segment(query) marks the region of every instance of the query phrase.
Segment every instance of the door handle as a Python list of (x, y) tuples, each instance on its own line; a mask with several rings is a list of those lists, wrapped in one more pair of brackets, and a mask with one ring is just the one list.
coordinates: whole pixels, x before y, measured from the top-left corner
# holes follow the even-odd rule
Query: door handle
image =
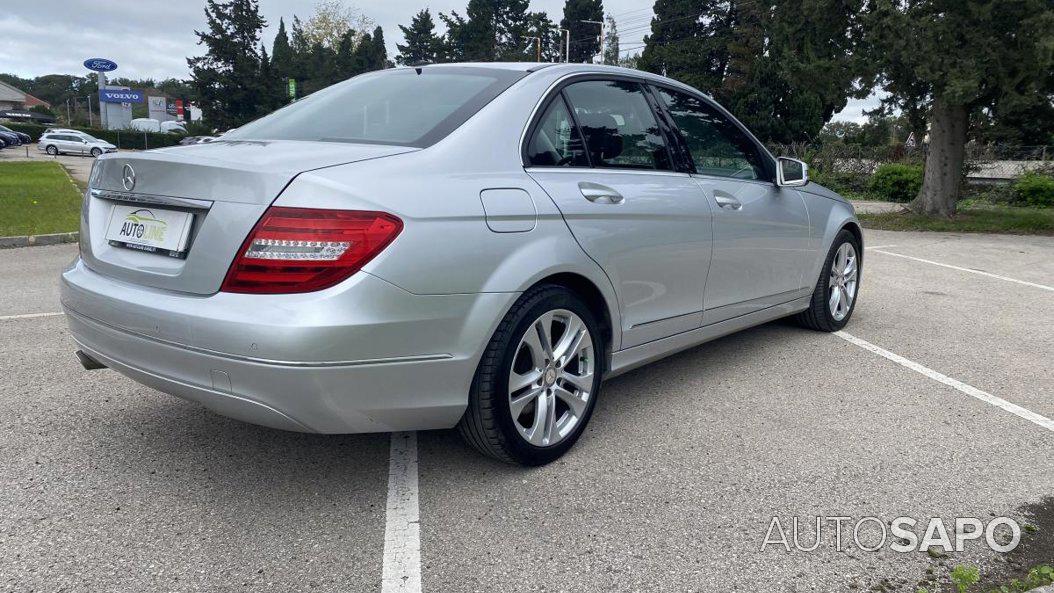
[(578, 185), (583, 196), (591, 202), (602, 204), (618, 204), (624, 202), (624, 197), (615, 190), (609, 187), (599, 184), (588, 182), (580, 182)]
[(732, 196), (715, 193), (715, 200), (720, 207), (725, 208), (729, 208), (733, 210), (738, 210), (742, 208), (742, 204), (739, 200)]

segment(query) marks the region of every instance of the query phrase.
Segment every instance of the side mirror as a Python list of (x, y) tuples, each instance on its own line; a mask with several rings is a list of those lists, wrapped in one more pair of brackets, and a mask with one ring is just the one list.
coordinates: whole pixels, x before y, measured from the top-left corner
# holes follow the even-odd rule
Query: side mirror
[(779, 157), (777, 160), (777, 185), (783, 187), (792, 187), (803, 186), (808, 183), (808, 165), (804, 162), (799, 160), (786, 157)]

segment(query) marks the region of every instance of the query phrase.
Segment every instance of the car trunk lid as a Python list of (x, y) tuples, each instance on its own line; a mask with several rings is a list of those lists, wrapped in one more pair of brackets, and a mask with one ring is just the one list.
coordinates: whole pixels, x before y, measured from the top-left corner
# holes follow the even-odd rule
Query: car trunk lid
[[(92, 271), (139, 285), (194, 294), (212, 294), (218, 290), (237, 251), (265, 210), (297, 175), (305, 171), (403, 153), (417, 149), (400, 146), (294, 141), (220, 141), (211, 143), (176, 147), (137, 153), (121, 152), (98, 160), (91, 176), (81, 220), (81, 257)], [(188, 213), (185, 247), (182, 253), (148, 252), (131, 249), (107, 239), (107, 229), (130, 210), (121, 206), (134, 206), (140, 217), (173, 220), (173, 213)]]

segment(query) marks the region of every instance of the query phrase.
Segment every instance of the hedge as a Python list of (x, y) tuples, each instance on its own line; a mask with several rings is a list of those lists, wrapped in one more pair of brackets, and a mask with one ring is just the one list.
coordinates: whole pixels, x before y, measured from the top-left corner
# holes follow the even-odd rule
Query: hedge
[(893, 202), (911, 202), (918, 194), (923, 184), (923, 166), (895, 163), (889, 163), (878, 166), (869, 183), (869, 190), (877, 198)]
[[(157, 148), (178, 145), (183, 135), (151, 132), (140, 132), (129, 130), (107, 130), (91, 128), (78, 128), (68, 128), (84, 132), (94, 137), (111, 143), (119, 148), (136, 149)], [(48, 127), (61, 127), (59, 126), (43, 126), (38, 124), (18, 123), (3, 124), (13, 130), (25, 133), (31, 136), (35, 143)]]
[(1034, 172), (1030, 172), (1017, 179), (1012, 186), (1012, 190), (1017, 202), (1023, 205), (1045, 208), (1054, 207), (1054, 178)]

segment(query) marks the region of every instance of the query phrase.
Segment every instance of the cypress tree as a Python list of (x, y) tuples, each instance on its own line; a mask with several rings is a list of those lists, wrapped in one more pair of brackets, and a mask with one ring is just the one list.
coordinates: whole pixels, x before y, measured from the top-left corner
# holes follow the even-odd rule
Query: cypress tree
[(257, 0), (207, 0), (205, 8), (207, 31), (194, 31), (206, 51), (205, 55), (187, 59), (198, 100), (206, 120), (220, 129), (242, 125), (264, 112), (260, 97), (266, 94), (266, 89), (260, 78), (261, 58), (258, 48), (260, 34), (267, 22), (260, 16)]
[(271, 66), (276, 76), (284, 79), (292, 75), (293, 59), (292, 50), (284, 23), (284, 20), (280, 18), (278, 31), (272, 47), (271, 58)]
[(583, 21), (603, 21), (604, 15), (602, 0), (565, 0), (563, 15), (560, 27), (570, 31), (570, 62), (591, 62), (600, 49), (601, 26), (596, 23)]
[(399, 25), (405, 41), (405, 45), (397, 44), (397, 48), (400, 53), (396, 57), (396, 62), (403, 65), (409, 65), (422, 62), (433, 63), (440, 61), (441, 51), (441, 40), (435, 33), (435, 24), (429, 11), (426, 7), (417, 13), (412, 19), (409, 27)]

